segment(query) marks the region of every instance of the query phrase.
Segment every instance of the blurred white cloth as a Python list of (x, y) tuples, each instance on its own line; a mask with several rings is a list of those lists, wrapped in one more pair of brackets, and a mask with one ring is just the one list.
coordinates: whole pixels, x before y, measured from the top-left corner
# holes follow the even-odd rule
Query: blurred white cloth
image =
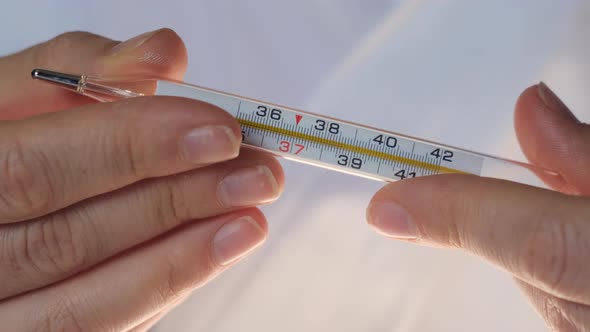
[[(590, 48), (588, 44), (590, 5), (586, 0), (509, 0), (487, 1), (459, 0), (371, 1), (353, 0), (245, 1), (103, 1), (96, 3), (63, 0), (27, 7), (26, 0), (13, 5), (0, 23), (6, 32), (13, 24), (23, 28), (0, 45), (0, 53), (11, 52), (66, 30), (87, 30), (121, 39), (146, 30), (168, 25), (178, 31), (188, 44), (190, 61), (186, 80), (192, 83), (307, 110), (509, 158), (523, 160), (512, 127), (513, 105), (521, 90), (542, 79), (558, 92), (582, 120), (590, 121)], [(268, 244), (193, 295), (154, 329), (163, 331), (545, 331), (544, 324), (531, 309), (507, 275), (474, 258), (456, 252), (411, 246), (382, 238), (369, 229), (364, 222), (364, 208), (380, 183), (285, 161), (287, 184), (285, 194), (278, 203), (264, 209), (271, 225)], [(26, 14), (33, 24), (20, 25)], [(54, 13), (65, 19), (55, 21)]]

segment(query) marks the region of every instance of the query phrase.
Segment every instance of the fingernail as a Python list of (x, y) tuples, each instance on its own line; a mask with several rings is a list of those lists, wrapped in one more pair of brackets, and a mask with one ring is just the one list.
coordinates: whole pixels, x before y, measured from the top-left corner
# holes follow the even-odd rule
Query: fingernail
[(539, 97), (547, 108), (554, 111), (563, 113), (570, 118), (578, 122), (580, 121), (576, 117), (571, 111), (563, 102), (543, 81), (538, 84), (538, 93)]
[(214, 259), (218, 264), (223, 266), (231, 264), (240, 258), (246, 255), (261, 244), (265, 238), (265, 232), (253, 218), (249, 217), (241, 217), (222, 226), (215, 235), (213, 241), (213, 255)]
[(416, 227), (412, 222), (410, 217), (404, 208), (392, 202), (381, 202), (370, 205), (367, 211), (367, 218), (370, 225), (371, 225), (380, 233), (387, 236), (400, 239), (417, 239), (418, 235)]
[(126, 41), (120, 43), (115, 46), (111, 49), (111, 54), (116, 54), (123, 53), (134, 50), (142, 45), (160, 30), (156, 30), (141, 34)]
[(239, 143), (237, 138), (233, 131), (229, 128), (224, 126), (207, 126), (194, 129), (184, 136), (180, 145), (181, 157), (186, 161), (196, 164), (212, 163), (231, 159), (237, 156), (239, 152)]
[(258, 166), (254, 167), (246, 168), (236, 170), (225, 177), (220, 183), (218, 189), (218, 198), (224, 206), (231, 207), (245, 207), (268, 203), (277, 199), (280, 193), (278, 183), (270, 169), (265, 166)]

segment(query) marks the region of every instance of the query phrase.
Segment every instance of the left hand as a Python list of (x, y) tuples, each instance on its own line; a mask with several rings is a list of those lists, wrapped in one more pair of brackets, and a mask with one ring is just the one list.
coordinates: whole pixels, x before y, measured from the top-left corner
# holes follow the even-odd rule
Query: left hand
[(169, 29), (160, 29), (122, 42), (83, 32), (66, 33), (16, 54), (0, 58), (0, 211), (0, 331), (145, 331), (192, 292), (228, 269), (265, 241), (268, 225), (258, 206), (276, 200), (282, 190), (284, 176), (278, 160), (260, 152), (239, 150), (240, 127), (235, 118), (221, 109), (196, 100), (166, 96), (146, 96), (102, 104), (52, 85), (31, 80), (31, 68), (40, 67), (68, 73), (86, 73), (97, 76), (130, 76), (135, 74), (181, 80), (187, 64), (186, 48), (178, 35)]
[(445, 175), (419, 178), (390, 184), (377, 193), (367, 211), (369, 223), (384, 235), (424, 245), (460, 248), (483, 258), (511, 273), (550, 327), (557, 331), (590, 331), (590, 198), (581, 195), (590, 195), (590, 126), (579, 122), (567, 108), (543, 83), (525, 90), (517, 104), (515, 118), (518, 137), (524, 152), (532, 163), (560, 172), (562, 179), (548, 181), (549, 185), (560, 192), (539, 189), (506, 181), (459, 175)]

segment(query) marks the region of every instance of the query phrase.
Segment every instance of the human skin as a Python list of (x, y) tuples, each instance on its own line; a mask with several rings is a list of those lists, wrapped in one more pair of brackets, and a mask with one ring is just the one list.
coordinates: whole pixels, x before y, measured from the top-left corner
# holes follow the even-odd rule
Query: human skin
[(525, 90), (517, 101), (515, 113), (515, 128), (523, 152), (532, 163), (558, 172), (561, 178), (546, 178), (547, 184), (555, 191), (536, 188), (506, 181), (459, 175), (443, 175), (413, 179), (387, 185), (374, 196), (367, 210), (368, 221), (380, 234), (401, 240), (428, 246), (457, 248), (481, 257), (511, 274), (551, 329), (558, 331), (590, 331), (590, 197), (590, 126), (580, 122), (566, 106), (546, 85), (541, 83)]
[(162, 29), (121, 42), (82, 32), (68, 33), (18, 53), (0, 59), (0, 223), (0, 319), (3, 331), (135, 331), (146, 330), (192, 291), (221, 273), (263, 242), (267, 233), (266, 219), (255, 206), (275, 201), (282, 191), (284, 179), (281, 167), (273, 157), (253, 151), (240, 150), (241, 129), (235, 119), (221, 109), (195, 100), (169, 97), (144, 97), (110, 103), (100, 103), (30, 78), (31, 69), (38, 67), (65, 72), (104, 76), (141, 74), (180, 80), (186, 68), (187, 56), (183, 42), (172, 30)]
[[(239, 151), (240, 127), (228, 114), (210, 105), (182, 98), (152, 97), (102, 104), (29, 79), (30, 70), (36, 67), (102, 76), (141, 74), (181, 80), (188, 61), (183, 43), (175, 33), (164, 28), (122, 43), (86, 33), (70, 33), (0, 60), (0, 188), (0, 322), (8, 330), (144, 331), (197, 288), (216, 276), (263, 242), (267, 231), (265, 218), (254, 206), (275, 201), (282, 190), (284, 177), (275, 159), (253, 151)], [(532, 163), (560, 172), (562, 178), (548, 183), (555, 191), (544, 190), (498, 180), (456, 175), (444, 175), (402, 181), (389, 185), (377, 193), (367, 211), (369, 223), (384, 235), (418, 244), (458, 248), (477, 255), (510, 272), (551, 328), (560, 331), (589, 331), (590, 319), (590, 270), (588, 266), (590, 247), (590, 180), (587, 169), (590, 164), (590, 126), (580, 123), (561, 101), (543, 84), (526, 89), (516, 105), (515, 124), (522, 149)], [(429, 202), (426, 210), (420, 202)]]

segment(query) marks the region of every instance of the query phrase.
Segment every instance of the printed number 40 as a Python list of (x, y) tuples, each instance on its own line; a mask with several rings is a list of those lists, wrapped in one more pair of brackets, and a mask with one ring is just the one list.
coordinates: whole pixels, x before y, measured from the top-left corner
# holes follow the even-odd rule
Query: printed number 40
[(299, 154), (304, 150), (305, 146), (300, 144), (294, 144), (288, 141), (281, 141), (279, 144), (279, 149), (281, 152), (285, 152), (287, 153), (291, 152), (292, 147), (294, 147), (294, 154), (297, 155)]

